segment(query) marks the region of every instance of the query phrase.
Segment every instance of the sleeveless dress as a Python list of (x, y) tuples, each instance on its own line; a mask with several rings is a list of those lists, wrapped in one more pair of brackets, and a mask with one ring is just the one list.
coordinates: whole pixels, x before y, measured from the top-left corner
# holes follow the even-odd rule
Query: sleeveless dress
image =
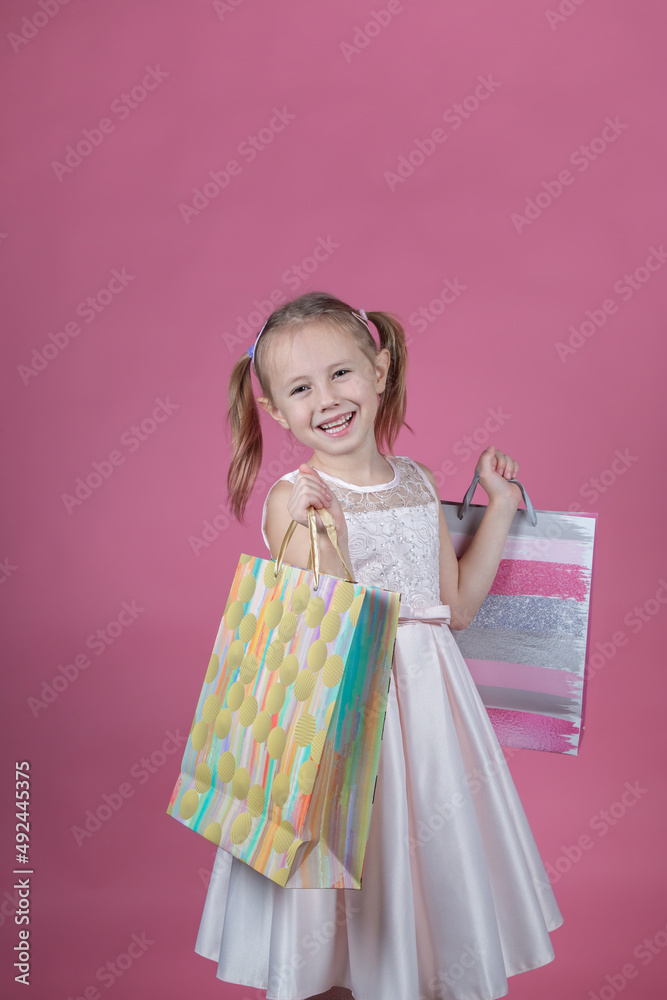
[[(508, 994), (507, 977), (548, 964), (555, 957), (548, 933), (563, 922), (506, 761), (470, 673), (449, 628), (450, 608), (439, 601), (439, 498), (419, 466), (408, 457), (385, 457), (395, 472), (389, 483), (360, 488), (319, 471), (345, 512), (354, 580), (401, 593), (401, 610), (361, 889), (291, 889), (282, 887), (218, 848), (194, 951), (216, 962), (218, 979), (266, 991), (267, 1000), (303, 1000), (338, 986), (350, 989), (357, 1000), (492, 1000)], [(293, 483), (296, 471), (281, 477)]]

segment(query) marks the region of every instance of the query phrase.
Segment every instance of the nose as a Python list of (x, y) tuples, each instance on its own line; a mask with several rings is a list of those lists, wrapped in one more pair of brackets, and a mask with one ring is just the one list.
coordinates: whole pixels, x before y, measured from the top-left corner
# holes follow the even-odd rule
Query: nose
[(317, 391), (317, 406), (320, 411), (325, 412), (332, 408), (337, 406), (338, 402), (333, 391), (331, 386), (327, 384)]

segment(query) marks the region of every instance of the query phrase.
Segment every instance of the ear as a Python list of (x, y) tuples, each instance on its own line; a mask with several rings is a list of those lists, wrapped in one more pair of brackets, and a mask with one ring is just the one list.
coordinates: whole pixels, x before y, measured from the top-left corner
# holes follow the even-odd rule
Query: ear
[(260, 396), (262, 397), (257, 397), (257, 403), (285, 429), (289, 431), (289, 425), (279, 409), (266, 397)]
[(378, 352), (375, 359), (376, 382), (376, 393), (381, 394), (385, 389), (391, 358), (390, 352), (385, 347)]

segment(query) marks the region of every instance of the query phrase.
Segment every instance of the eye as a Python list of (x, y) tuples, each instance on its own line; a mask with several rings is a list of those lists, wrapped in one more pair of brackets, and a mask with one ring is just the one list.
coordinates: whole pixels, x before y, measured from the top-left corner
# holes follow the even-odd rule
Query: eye
[(304, 386), (301, 386), (297, 387), (290, 392), (290, 396), (299, 392), (301, 388), (307, 388)]
[(347, 369), (339, 369), (338, 371), (334, 373), (336, 375), (340, 373), (340, 372), (345, 373), (349, 372), (351, 370)]

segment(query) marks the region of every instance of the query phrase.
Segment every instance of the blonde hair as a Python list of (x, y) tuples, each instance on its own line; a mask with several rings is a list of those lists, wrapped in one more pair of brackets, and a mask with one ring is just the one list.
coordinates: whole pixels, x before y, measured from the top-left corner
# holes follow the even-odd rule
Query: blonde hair
[[(233, 453), (227, 477), (229, 507), (237, 520), (243, 522), (245, 509), (261, 466), (263, 450), (260, 416), (251, 381), (251, 357), (245, 352), (232, 369), (228, 392), (229, 408), (227, 418), (231, 428)], [(358, 347), (374, 365), (378, 349), (369, 329), (360, 317), (354, 315), (351, 306), (324, 292), (309, 292), (281, 306), (271, 314), (260, 338), (254, 356), (255, 372), (264, 396), (273, 402), (266, 363), (267, 352), (273, 339), (286, 332), (295, 332), (304, 325), (316, 321), (347, 332), (353, 337)], [(379, 451), (385, 444), (389, 454), (402, 425), (413, 431), (404, 419), (407, 402), (406, 390), (407, 350), (405, 332), (397, 317), (386, 312), (367, 312), (368, 319), (374, 323), (379, 333), (380, 349), (387, 348), (391, 358), (384, 390), (381, 395), (375, 422), (375, 438)]]

